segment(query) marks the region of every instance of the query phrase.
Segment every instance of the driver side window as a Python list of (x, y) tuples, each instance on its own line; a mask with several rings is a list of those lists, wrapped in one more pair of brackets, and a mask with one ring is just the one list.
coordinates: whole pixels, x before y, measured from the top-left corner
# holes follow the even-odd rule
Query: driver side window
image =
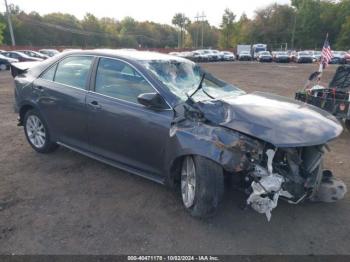
[(125, 63), (119, 60), (107, 58), (101, 58), (97, 69), (95, 87), (95, 92), (104, 95), (135, 103), (138, 103), (137, 98), (140, 94), (147, 93), (154, 93), (156, 92), (152, 86), (136, 71), (132, 67)]

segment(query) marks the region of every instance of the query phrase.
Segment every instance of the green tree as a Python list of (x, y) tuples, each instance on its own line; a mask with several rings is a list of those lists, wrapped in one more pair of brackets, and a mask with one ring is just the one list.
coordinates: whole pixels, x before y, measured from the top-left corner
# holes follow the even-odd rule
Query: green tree
[(190, 24), (191, 23), (189, 18), (185, 16), (186, 15), (182, 13), (178, 13), (176, 14), (175, 14), (172, 20), (172, 24), (176, 26), (180, 29), (179, 34), (178, 47), (181, 48), (184, 46), (184, 34), (185, 28), (189, 26)]
[(93, 14), (89, 13), (87, 13), (81, 22), (82, 29), (86, 32), (85, 41), (85, 42), (84, 46), (87, 47), (91, 46), (95, 47), (99, 47), (103, 46), (106, 41), (106, 39), (105, 39), (107, 36), (103, 31), (99, 21)]
[(253, 22), (253, 28), (251, 32), (250, 30), (251, 36), (250, 37), (253, 43), (259, 42), (268, 44), (272, 48), (277, 48), (281, 46), (290, 43), (291, 39), (292, 31), (293, 27), (292, 26), (295, 16), (293, 8), (287, 5), (272, 4), (262, 9), (257, 10), (255, 18)]
[(253, 36), (252, 32), (253, 28), (253, 24), (252, 20), (249, 19), (245, 13), (243, 13), (240, 18), (238, 22), (235, 25), (235, 35), (233, 36), (232, 43), (233, 46), (237, 46), (239, 44), (251, 44), (253, 40)]
[(233, 37), (235, 29), (235, 26), (234, 21), (236, 17), (233, 12), (229, 9), (228, 8), (224, 10), (224, 13), (222, 17), (222, 21), (220, 26), (221, 30), (220, 39), (220, 47), (223, 48), (229, 48), (233, 47)]
[(350, 50), (350, 16), (348, 16), (346, 20), (342, 26), (341, 29), (339, 36), (336, 43), (336, 47), (341, 50)]
[(5, 24), (0, 22), (0, 44), (3, 44), (3, 42), (4, 36), (3, 38), (4, 29), (6, 28)]

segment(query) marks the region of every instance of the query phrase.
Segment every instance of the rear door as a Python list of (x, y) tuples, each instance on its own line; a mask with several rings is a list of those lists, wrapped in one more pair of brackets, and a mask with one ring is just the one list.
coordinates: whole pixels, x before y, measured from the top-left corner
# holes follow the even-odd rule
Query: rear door
[(141, 93), (153, 93), (157, 92), (154, 88), (134, 67), (122, 60), (107, 58), (100, 58), (96, 71), (95, 84), (94, 90), (87, 95), (87, 104), (89, 111), (88, 127), (89, 133), (89, 139), (91, 143), (93, 151), (106, 158), (125, 165), (132, 168), (143, 171), (156, 176), (162, 176), (165, 152), (169, 137), (169, 131), (173, 113), (170, 107), (163, 110), (154, 110), (146, 107), (138, 103), (137, 98)]
[(50, 68), (34, 81), (33, 88), (38, 97), (40, 110), (45, 117), (53, 134), (57, 140), (71, 146), (86, 150), (88, 150), (87, 129), (87, 110), (85, 101), (90, 78), (92, 65), (94, 60), (94, 56), (70, 56), (65, 58)]

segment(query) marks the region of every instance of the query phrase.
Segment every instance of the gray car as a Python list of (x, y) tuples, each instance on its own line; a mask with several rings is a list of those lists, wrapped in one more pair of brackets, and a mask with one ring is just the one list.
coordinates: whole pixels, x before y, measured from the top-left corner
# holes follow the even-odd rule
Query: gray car
[(15, 78), (15, 107), (19, 115), (19, 125), (23, 125), (27, 140), (34, 150), (40, 153), (49, 153), (60, 145), (129, 172), (160, 183), (180, 188), (184, 206), (195, 217), (205, 217), (214, 213), (223, 197), (225, 177), (232, 177), (248, 193), (246, 204), (270, 218), (272, 209), (276, 207), (279, 197), (291, 203), (298, 203), (307, 199), (331, 202), (342, 198), (347, 190), (345, 184), (334, 177), (330, 171), (323, 169), (323, 157), (327, 148), (326, 144), (340, 135), (343, 129), (338, 121), (327, 112), (284, 97), (263, 93), (247, 94), (238, 88), (219, 79), (201, 69), (198, 65), (184, 58), (156, 53), (125, 50), (93, 50), (63, 53), (37, 64), (19, 63), (12, 66)]

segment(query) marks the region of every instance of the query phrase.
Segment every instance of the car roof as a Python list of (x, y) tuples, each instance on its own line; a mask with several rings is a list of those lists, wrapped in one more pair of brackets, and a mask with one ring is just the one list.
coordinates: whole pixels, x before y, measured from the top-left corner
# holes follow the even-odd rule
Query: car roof
[(93, 50), (89, 50), (73, 51), (67, 52), (64, 54), (89, 55), (96, 55), (101, 56), (118, 57), (133, 60), (143, 61), (156, 60), (162, 60), (166, 61), (171, 60), (175, 60), (179, 62), (189, 62), (190, 60), (180, 57), (172, 55), (155, 52), (147, 51), (128, 50), (124, 49), (95, 49)]

